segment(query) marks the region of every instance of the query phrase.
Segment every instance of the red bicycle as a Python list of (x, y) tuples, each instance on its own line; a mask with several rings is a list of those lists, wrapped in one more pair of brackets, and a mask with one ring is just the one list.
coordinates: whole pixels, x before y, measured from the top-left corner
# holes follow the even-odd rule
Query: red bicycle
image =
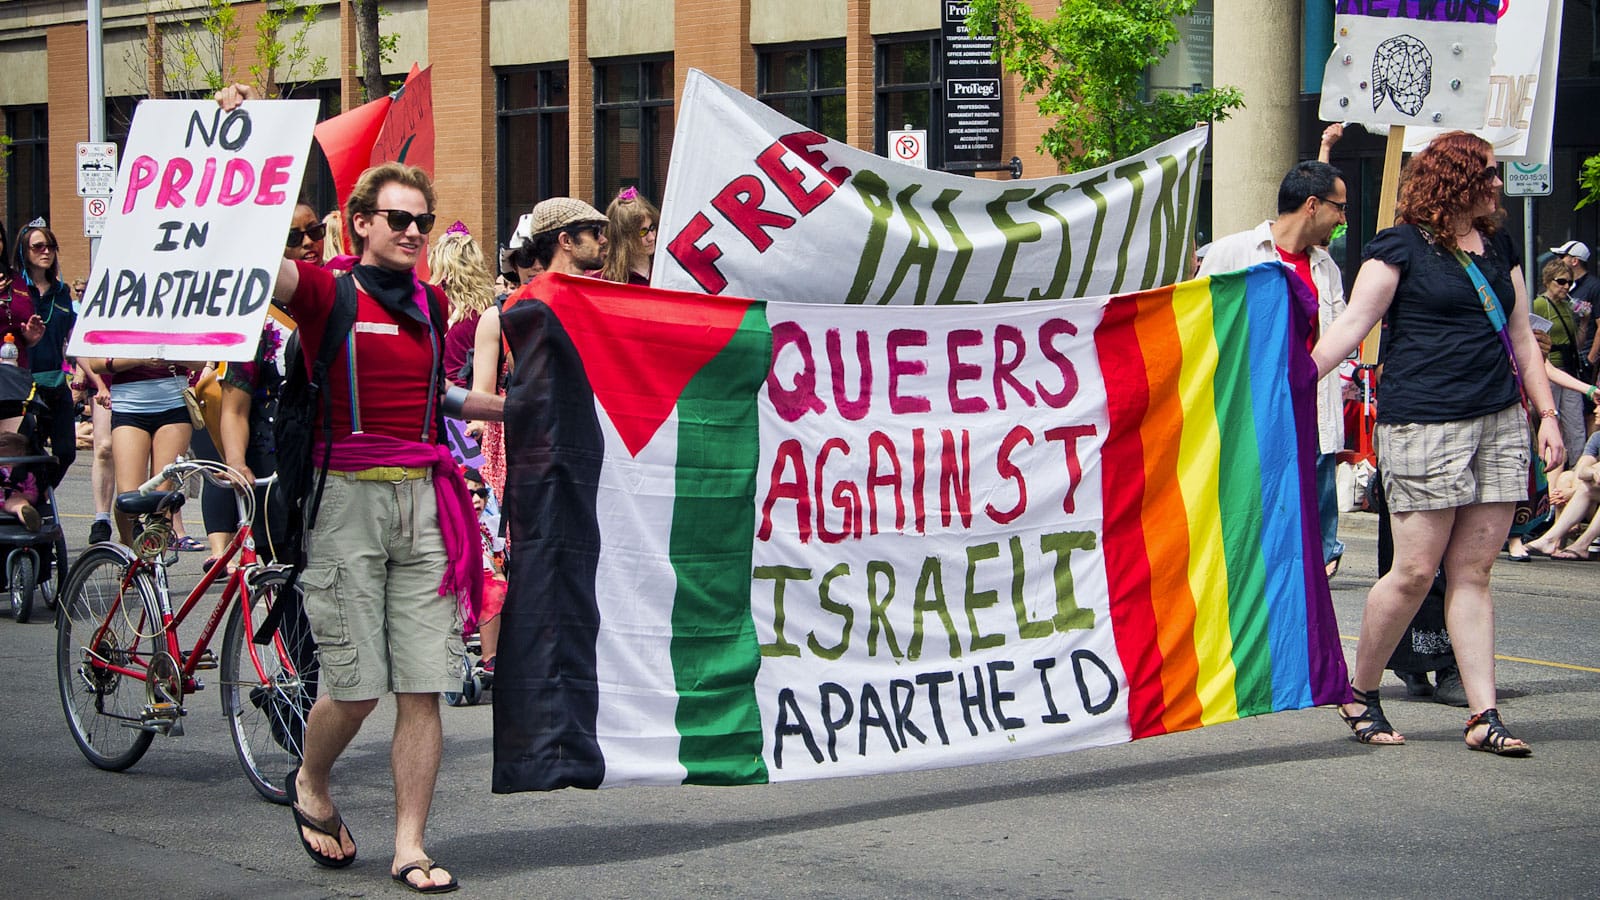
[[(266, 799), (286, 804), (285, 778), (299, 763), (306, 719), (317, 692), (317, 663), (308, 625), (297, 603), (282, 612), (269, 640), (259, 644), (252, 639), (287, 585), (287, 570), (258, 563), (254, 545), (255, 491), (239, 472), (219, 463), (179, 458), (138, 490), (117, 496), (117, 509), (140, 518), (140, 528), (132, 550), (112, 541), (91, 546), (71, 565), (58, 608), (57, 679), (67, 723), (80, 750), (96, 767), (117, 772), (131, 767), (146, 753), (155, 735), (181, 736), (187, 697), (207, 687), (197, 672), (217, 669), (222, 706), (240, 762), (252, 786)], [(197, 476), (235, 493), (240, 525), (228, 547), (174, 611), (166, 567), (177, 557), (168, 550), (172, 511), (183, 505), (183, 492), (156, 488)], [(192, 644), (184, 647), (178, 631), (219, 577), (227, 581)], [(226, 617), (219, 658), (209, 647)]]

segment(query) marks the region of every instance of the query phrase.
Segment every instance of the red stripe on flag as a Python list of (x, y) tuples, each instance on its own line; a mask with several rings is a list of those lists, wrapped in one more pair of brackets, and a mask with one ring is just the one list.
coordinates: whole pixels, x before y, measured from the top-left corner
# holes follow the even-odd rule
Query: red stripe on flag
[(1133, 325), (1138, 305), (1135, 297), (1115, 297), (1109, 302), (1101, 325), (1094, 332), (1107, 399), (1109, 426), (1101, 457), (1104, 514), (1103, 545), (1108, 581), (1110, 610), (1117, 649), (1129, 686), (1129, 722), (1134, 740), (1167, 732), (1162, 720), (1165, 704), (1161, 674), (1162, 660), (1158, 644), (1151, 588), (1151, 564), (1146, 549), (1142, 517), (1145, 489), (1144, 447), (1139, 430), (1148, 408), (1149, 394), (1143, 355)]

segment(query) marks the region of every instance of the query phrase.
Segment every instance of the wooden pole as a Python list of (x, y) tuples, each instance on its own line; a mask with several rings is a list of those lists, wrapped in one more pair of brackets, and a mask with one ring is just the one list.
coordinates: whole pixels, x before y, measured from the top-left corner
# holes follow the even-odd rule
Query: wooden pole
[[(1394, 225), (1398, 194), (1398, 185), (1402, 161), (1402, 150), (1405, 138), (1405, 126), (1391, 126), (1387, 142), (1376, 223), (1376, 229), (1380, 231)], [(1381, 330), (1380, 321), (1361, 343), (1360, 360), (1363, 365), (1377, 365)]]

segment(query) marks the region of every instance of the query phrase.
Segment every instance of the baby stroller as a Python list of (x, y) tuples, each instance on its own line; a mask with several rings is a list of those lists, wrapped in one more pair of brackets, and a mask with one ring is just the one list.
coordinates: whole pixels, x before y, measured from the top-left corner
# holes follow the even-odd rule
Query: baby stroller
[(456, 707), (478, 705), (484, 700), (493, 683), (493, 672), (484, 670), (481, 655), (481, 641), (478, 632), (474, 630), (463, 634), (466, 652), (461, 671), (461, 688), (457, 691), (445, 691), (442, 696), (449, 706)]
[(19, 624), (31, 620), (36, 586), (49, 609), (54, 609), (70, 562), (53, 490), (60, 475), (58, 460), (44, 452), (38, 417), (47, 409), (37, 396), (31, 374), (17, 366), (0, 365), (0, 419), (22, 418), (17, 430), (25, 439), (29, 453), (21, 456), (0, 456), (0, 465), (10, 473), (5, 479), (8, 486), (18, 484), (31, 475), (39, 489), (39, 499), (34, 505), (40, 515), (40, 528), (30, 531), (17, 517), (0, 510), (0, 571), (9, 599), (11, 615)]

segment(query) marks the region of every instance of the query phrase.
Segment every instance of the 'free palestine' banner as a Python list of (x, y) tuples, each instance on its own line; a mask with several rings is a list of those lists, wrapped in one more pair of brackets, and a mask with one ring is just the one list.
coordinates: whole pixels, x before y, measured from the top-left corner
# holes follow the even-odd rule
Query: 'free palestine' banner
[(789, 301), (870, 304), (972, 303), (1104, 294), (1169, 285), (1183, 276), (1192, 244), (1205, 128), (1197, 128), (1126, 160), (1070, 176), (1014, 181), (977, 179), (899, 164), (825, 137), (697, 70), (690, 70), (680, 108), (662, 211), (653, 287)]
[(1314, 368), (1304, 346), (1315, 304), (1284, 266), (1272, 264), (1141, 293), (1028, 304), (905, 309), (756, 301), (681, 293), (547, 274), (501, 318), (517, 363), (506, 399), (511, 568), (495, 685), (495, 792), (636, 784), (733, 784), (876, 773), (1023, 757), (1108, 744), (1347, 698), (1346, 673), (1321, 560), (1314, 491)]

